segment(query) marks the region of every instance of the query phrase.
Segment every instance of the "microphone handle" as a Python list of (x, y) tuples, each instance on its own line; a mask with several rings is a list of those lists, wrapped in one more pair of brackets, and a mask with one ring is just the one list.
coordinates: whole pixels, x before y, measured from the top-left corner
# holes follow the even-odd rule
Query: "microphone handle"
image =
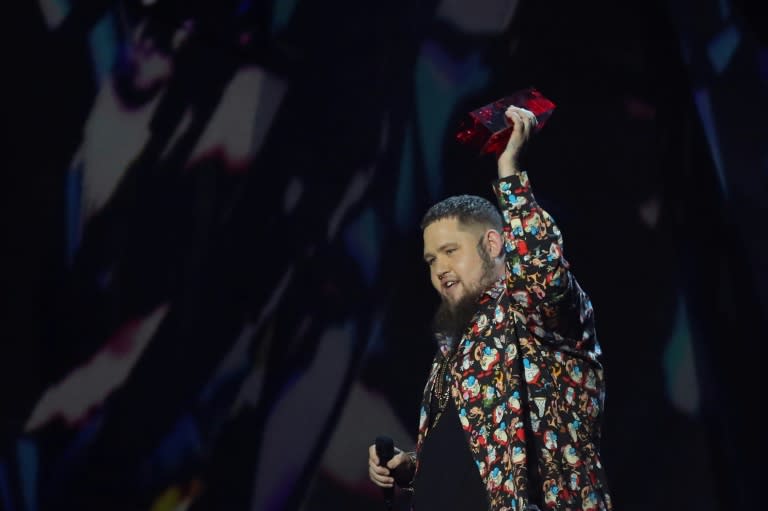
[[(391, 460), (394, 455), (394, 445), (392, 439), (388, 437), (380, 436), (375, 441), (377, 455), (379, 458), (379, 466), (386, 467), (387, 463)], [(394, 487), (387, 488), (382, 488), (385, 506), (388, 511), (393, 510)]]

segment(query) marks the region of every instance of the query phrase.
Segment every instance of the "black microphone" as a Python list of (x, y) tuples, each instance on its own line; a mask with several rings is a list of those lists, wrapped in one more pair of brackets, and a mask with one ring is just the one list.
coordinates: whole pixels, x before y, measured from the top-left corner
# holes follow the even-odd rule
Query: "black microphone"
[[(375, 441), (375, 445), (376, 453), (379, 459), (379, 466), (386, 467), (386, 464), (391, 460), (394, 455), (394, 444), (392, 438), (385, 436), (378, 436)], [(394, 487), (387, 488), (382, 488), (384, 498), (384, 502), (387, 510), (391, 510), (393, 506)]]

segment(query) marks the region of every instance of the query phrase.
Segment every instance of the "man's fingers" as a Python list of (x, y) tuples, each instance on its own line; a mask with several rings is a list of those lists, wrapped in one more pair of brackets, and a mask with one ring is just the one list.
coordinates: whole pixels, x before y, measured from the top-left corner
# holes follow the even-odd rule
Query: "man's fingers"
[(530, 111), (526, 109), (520, 109), (521, 116), (523, 117), (526, 128), (526, 135), (529, 135), (530, 133), (536, 125), (538, 121), (535, 115)]
[(530, 111), (526, 109), (512, 106), (510, 106), (506, 112), (507, 116), (512, 120), (515, 126), (514, 130), (523, 136), (527, 135), (532, 128), (535, 127), (538, 122), (536, 116)]
[(514, 106), (510, 106), (506, 111), (508, 114), (514, 112), (516, 113), (525, 119), (531, 121), (536, 118), (535, 114), (531, 111), (527, 109), (519, 107)]
[(406, 461), (407, 456), (404, 452), (399, 452), (397, 455), (393, 456), (393, 458), (387, 463), (387, 467), (390, 469), (394, 469), (402, 463)]
[(369, 448), (369, 477), (372, 482), (378, 486), (383, 487), (392, 487), (394, 483), (394, 478), (390, 476), (390, 471), (388, 468), (379, 466), (379, 459), (376, 453), (375, 445), (371, 445)]
[(376, 452), (375, 444), (371, 444), (369, 448), (369, 460), (372, 460), (374, 464), (378, 465), (379, 463), (379, 459)]
[(519, 113), (517, 109), (511, 109), (514, 107), (511, 107), (507, 112), (508, 117), (512, 120), (513, 128), (508, 145), (515, 147), (520, 145), (520, 143), (526, 139), (527, 125), (522, 115)]
[(389, 475), (390, 471), (389, 468), (380, 466), (372, 460), (369, 460), (369, 469), (374, 472), (381, 475)]
[(369, 476), (372, 482), (379, 486), (384, 487), (389, 487), (393, 486), (394, 482), (394, 478), (389, 475), (389, 471), (386, 467), (381, 467), (369, 460)]

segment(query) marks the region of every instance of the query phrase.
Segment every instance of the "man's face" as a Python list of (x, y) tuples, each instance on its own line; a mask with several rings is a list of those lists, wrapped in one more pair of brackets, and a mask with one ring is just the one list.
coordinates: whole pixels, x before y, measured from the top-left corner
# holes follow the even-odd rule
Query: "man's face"
[(445, 218), (432, 223), (423, 230), (424, 244), (424, 258), (429, 267), (431, 282), (442, 298), (450, 307), (454, 307), (464, 298), (468, 296), (476, 297), (493, 282), (493, 267), (489, 268), (489, 262), (484, 261), (478, 250), (478, 245), (484, 234), (482, 227), (462, 225), (456, 218)]

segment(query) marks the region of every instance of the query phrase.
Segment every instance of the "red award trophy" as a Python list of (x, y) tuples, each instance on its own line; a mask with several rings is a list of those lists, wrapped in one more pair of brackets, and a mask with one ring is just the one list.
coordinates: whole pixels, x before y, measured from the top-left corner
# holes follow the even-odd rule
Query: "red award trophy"
[(534, 134), (540, 130), (554, 111), (555, 104), (533, 88), (528, 88), (514, 93), (470, 112), (468, 117), (463, 123), (456, 137), (459, 142), (479, 149), (481, 154), (494, 153), (498, 156), (505, 148), (513, 128), (513, 122), (504, 114), (510, 105), (530, 110), (536, 117), (538, 122), (534, 130)]

